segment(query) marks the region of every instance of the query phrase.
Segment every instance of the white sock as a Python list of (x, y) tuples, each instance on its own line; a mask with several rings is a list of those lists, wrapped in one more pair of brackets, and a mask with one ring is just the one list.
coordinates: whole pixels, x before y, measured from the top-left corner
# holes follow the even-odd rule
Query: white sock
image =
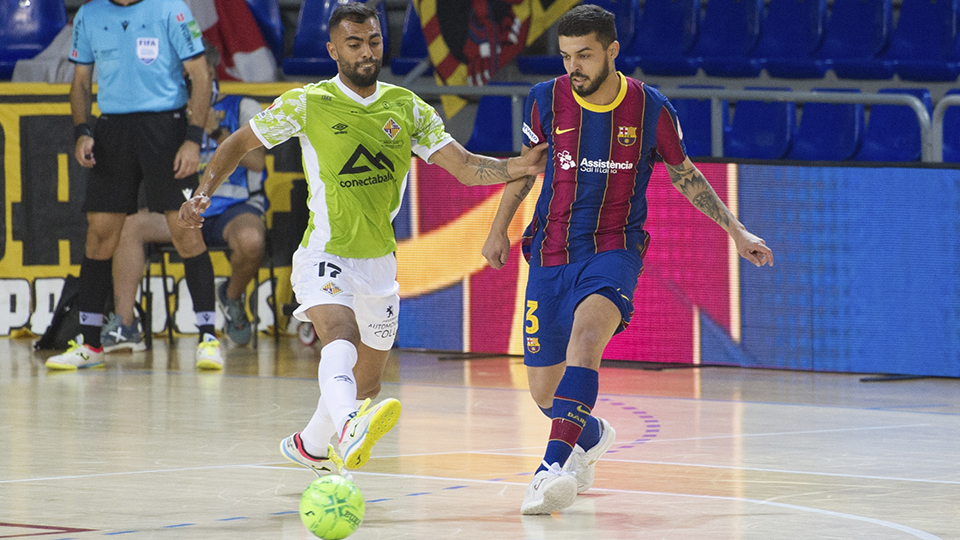
[(307, 426), (301, 431), (301, 437), (304, 447), (308, 454), (315, 457), (322, 457), (327, 456), (327, 448), (331, 438), (336, 433), (336, 427), (322, 398), (318, 399), (318, 406)]
[(358, 410), (355, 403), (357, 399), (357, 387), (352, 371), (357, 361), (358, 355), (357, 348), (349, 341), (340, 339), (325, 345), (321, 350), (321, 358), (318, 369), (318, 376), (322, 399), (330, 415), (336, 426), (337, 434), (342, 432), (344, 425), (351, 415)]

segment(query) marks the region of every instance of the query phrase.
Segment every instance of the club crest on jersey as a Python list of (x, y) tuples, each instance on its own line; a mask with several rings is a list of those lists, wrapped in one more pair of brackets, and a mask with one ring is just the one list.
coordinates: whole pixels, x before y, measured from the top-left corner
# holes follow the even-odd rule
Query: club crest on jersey
[(526, 345), (529, 352), (534, 354), (540, 351), (540, 346), (538, 337), (526, 337)]
[(159, 38), (153, 38), (143, 37), (137, 39), (136, 53), (140, 61), (146, 65), (149, 65), (157, 59), (159, 55)]
[(401, 126), (397, 124), (393, 118), (390, 118), (387, 122), (382, 128), (385, 133), (389, 136), (391, 140), (395, 139), (397, 135), (401, 130)]
[(332, 296), (335, 296), (343, 292), (343, 290), (337, 286), (334, 282), (330, 281), (323, 286), (322, 290), (326, 292)]
[(631, 146), (636, 142), (637, 138), (636, 132), (637, 128), (632, 126), (619, 126), (617, 139), (620, 144), (624, 146)]

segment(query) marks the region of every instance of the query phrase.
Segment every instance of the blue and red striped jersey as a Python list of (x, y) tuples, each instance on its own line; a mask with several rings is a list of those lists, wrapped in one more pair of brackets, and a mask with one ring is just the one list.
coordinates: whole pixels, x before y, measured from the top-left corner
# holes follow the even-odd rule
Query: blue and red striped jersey
[(643, 228), (647, 215), (646, 189), (652, 173), (654, 153), (658, 153), (667, 164), (678, 165), (685, 159), (685, 150), (676, 113), (669, 101), (657, 90), (618, 72), (620, 91), (613, 103), (603, 106), (589, 104), (573, 92), (567, 75), (534, 86), (526, 102), (523, 129), (526, 146), (547, 142), (549, 157), (541, 191), (532, 221), (525, 231), (522, 246), (524, 255), (532, 266), (554, 266), (581, 261), (597, 253), (617, 249), (637, 249), (642, 255), (649, 237)]

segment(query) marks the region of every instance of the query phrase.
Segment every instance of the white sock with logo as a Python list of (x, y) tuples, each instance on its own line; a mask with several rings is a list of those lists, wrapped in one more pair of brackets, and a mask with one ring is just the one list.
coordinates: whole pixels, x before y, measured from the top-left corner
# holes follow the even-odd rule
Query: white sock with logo
[(317, 408), (308, 424), (301, 432), (301, 439), (308, 454), (315, 457), (322, 457), (327, 456), (327, 447), (331, 438), (336, 433), (336, 427), (324, 402), (323, 397), (319, 398)]
[(321, 358), (318, 369), (318, 376), (322, 399), (330, 415), (336, 426), (337, 434), (341, 434), (345, 424), (352, 414), (356, 412), (357, 388), (353, 373), (353, 368), (357, 363), (358, 354), (356, 346), (347, 340), (339, 339), (324, 346), (321, 350)]

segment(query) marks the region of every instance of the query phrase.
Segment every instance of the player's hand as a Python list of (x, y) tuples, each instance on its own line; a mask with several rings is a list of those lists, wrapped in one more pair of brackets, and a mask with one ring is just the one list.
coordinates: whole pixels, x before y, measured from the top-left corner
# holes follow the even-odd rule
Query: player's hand
[(182, 204), (178, 216), (178, 225), (184, 228), (202, 228), (202, 224), (204, 220), (201, 214), (210, 206), (210, 198), (205, 196), (196, 195)]
[(75, 150), (75, 158), (81, 166), (88, 168), (92, 168), (96, 163), (93, 152), (94, 142), (93, 136), (83, 135), (76, 141)]
[(547, 154), (546, 150), (548, 145), (544, 142), (528, 149), (518, 157), (510, 158), (514, 163), (515, 167), (510, 171), (515, 179), (530, 176), (536, 177), (544, 172), (547, 161)]
[(758, 267), (768, 264), (772, 267), (774, 264), (774, 257), (771, 249), (765, 245), (764, 240), (744, 230), (741, 235), (735, 235), (734, 238), (739, 254), (746, 259)]
[(197, 172), (200, 164), (200, 149), (199, 145), (191, 141), (184, 141), (176, 154), (173, 167), (176, 179), (183, 179)]
[(510, 250), (510, 242), (508, 234), (491, 231), (486, 240), (482, 249), (482, 253), (489, 265), (495, 269), (501, 269), (507, 263)]

